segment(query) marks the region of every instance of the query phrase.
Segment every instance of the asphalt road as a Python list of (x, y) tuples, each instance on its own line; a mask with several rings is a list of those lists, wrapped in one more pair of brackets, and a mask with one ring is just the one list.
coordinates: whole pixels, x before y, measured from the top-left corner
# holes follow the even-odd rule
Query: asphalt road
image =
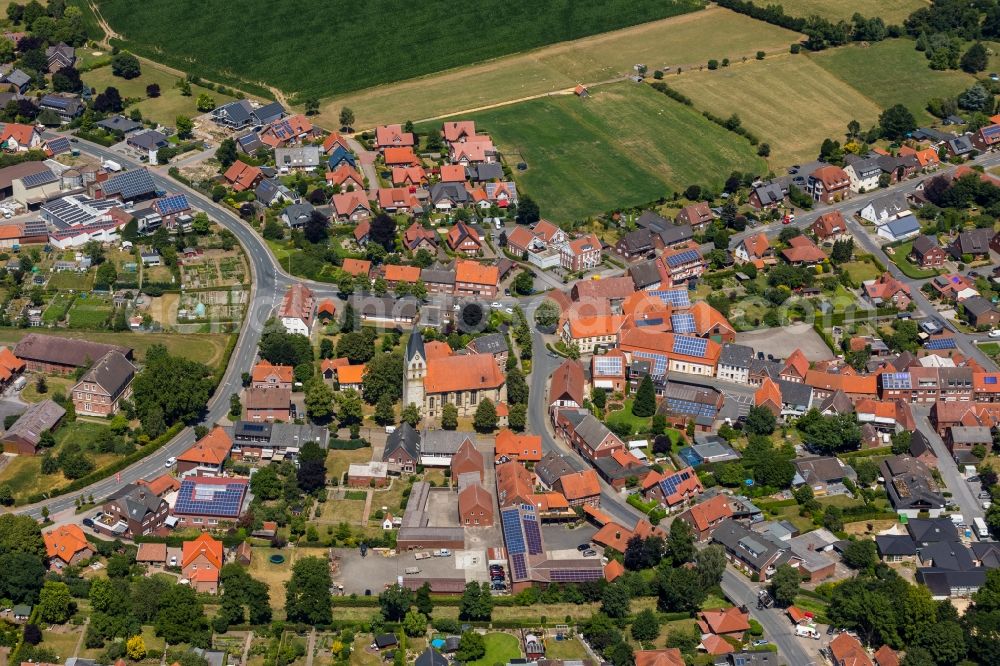
[(757, 593), (762, 586), (751, 582), (744, 576), (727, 567), (723, 574), (721, 588), (728, 598), (736, 605), (746, 604), (751, 616), (759, 622), (764, 630), (764, 636), (778, 647), (781, 662), (794, 666), (808, 666), (817, 663), (816, 656), (811, 657), (803, 646), (802, 640), (792, 633), (790, 621), (781, 610), (776, 608), (764, 609), (757, 609)]
[(955, 462), (942, 439), (934, 430), (928, 418), (929, 407), (913, 405), (912, 409), (917, 429), (927, 437), (938, 459), (938, 469), (952, 494), (951, 500), (959, 507), (965, 520), (966, 524), (971, 524), (973, 518), (986, 516), (976, 495), (979, 490), (979, 484), (971, 484), (963, 478)]
[[(157, 186), (164, 191), (185, 193), (193, 207), (204, 212), (235, 235), (249, 259), (252, 283), (248, 310), (229, 364), (221, 382), (207, 404), (203, 422), (211, 425), (228, 415), (229, 395), (240, 390), (242, 373), (250, 370), (255, 359), (258, 344), (264, 325), (288, 286), (296, 282), (306, 282), (322, 298), (336, 298), (336, 290), (329, 285), (291, 277), (278, 266), (272, 253), (255, 231), (226, 209), (179, 182), (165, 176), (154, 168), (149, 170)], [(166, 468), (166, 460), (181, 453), (194, 442), (193, 428), (189, 427), (153, 454), (124, 470), (119, 475), (95, 483), (73, 494), (63, 495), (37, 504), (20, 507), (16, 511), (39, 518), (43, 507), (47, 507), (51, 516), (74, 509), (76, 497), (92, 496), (99, 500), (126, 484), (161, 474)], [(84, 153), (102, 160), (111, 159), (128, 168), (141, 168), (145, 165), (101, 146), (79, 139), (74, 145)]]

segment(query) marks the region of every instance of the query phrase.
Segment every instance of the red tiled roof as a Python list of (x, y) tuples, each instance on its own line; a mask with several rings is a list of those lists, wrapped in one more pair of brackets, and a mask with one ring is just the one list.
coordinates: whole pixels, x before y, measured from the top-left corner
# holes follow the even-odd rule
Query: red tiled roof
[(371, 268), (371, 261), (349, 258), (344, 260), (342, 267), (343, 270), (348, 273), (355, 276), (363, 275), (367, 276)]
[(233, 190), (239, 192), (252, 188), (257, 180), (262, 177), (262, 173), (259, 167), (247, 165), (241, 161), (237, 160), (227, 170), (224, 175), (225, 179), (232, 184)]
[(503, 385), (505, 378), (492, 356), (488, 354), (475, 354), (466, 356), (452, 356), (429, 361), (424, 382), (425, 392), (429, 394), (460, 391), (494, 389)]
[(617, 560), (611, 559), (604, 568), (604, 576), (606, 581), (610, 583), (625, 573), (625, 570), (623, 564)]
[(216, 571), (221, 568), (223, 561), (223, 546), (222, 542), (215, 539), (207, 533), (203, 533), (194, 539), (183, 543), (182, 550), (182, 567), (186, 567), (199, 556), (204, 555), (214, 566)]
[(707, 530), (715, 523), (722, 519), (732, 516), (732, 510), (727, 499), (724, 495), (717, 495), (709, 499), (693, 506), (687, 511), (697, 531), (702, 532)]
[(720, 634), (738, 633), (750, 630), (749, 614), (742, 612), (737, 606), (724, 609), (712, 609), (703, 611), (698, 614), (699, 619), (707, 626), (711, 633)]
[(85, 535), (79, 526), (72, 524), (67, 524), (45, 531), (42, 536), (46, 547), (46, 554), (49, 559), (58, 558), (67, 563), (79, 552), (90, 549)]
[[(176, 457), (179, 461), (217, 466), (222, 464), (228, 456), (232, 447), (233, 443), (227, 432), (222, 427), (217, 426), (190, 448)], [(278, 389), (270, 389), (269, 391), (278, 391)]]
[(384, 266), (384, 278), (389, 282), (393, 282), (416, 283), (420, 278), (420, 267), (412, 266), (394, 265), (390, 264)]
[(829, 649), (836, 660), (838, 664), (845, 666), (874, 666), (866, 651), (858, 640), (849, 634), (845, 633), (841, 633), (832, 640), (829, 645)]
[(529, 434), (517, 434), (508, 429), (503, 429), (497, 435), (495, 441), (495, 456), (505, 455), (523, 462), (540, 462), (542, 455), (542, 445), (541, 436)]
[(588, 469), (561, 476), (557, 482), (561, 486), (563, 495), (570, 501), (584, 499), (600, 495), (600, 483), (596, 473), (593, 469)]
[(443, 165), (440, 170), (440, 175), (441, 181), (446, 183), (451, 182), (466, 182), (466, 174), (465, 167), (458, 165)]
[(499, 268), (495, 265), (489, 265), (483, 264), (470, 260), (457, 260), (455, 264), (456, 278), (456, 282), (468, 283), (496, 287), (499, 282)]
[(273, 365), (265, 359), (261, 359), (252, 369), (252, 380), (256, 382), (264, 381), (272, 375), (276, 375), (279, 381), (291, 383), (293, 380), (293, 370), (292, 366), (280, 365)]

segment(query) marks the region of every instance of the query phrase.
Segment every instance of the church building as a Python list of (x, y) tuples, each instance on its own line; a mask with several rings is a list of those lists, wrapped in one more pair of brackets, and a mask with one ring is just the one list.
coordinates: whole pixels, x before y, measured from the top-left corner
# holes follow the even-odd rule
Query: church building
[(423, 415), (430, 418), (440, 418), (445, 402), (457, 405), (459, 416), (472, 417), (483, 398), (491, 400), (495, 405), (506, 400), (505, 376), (491, 354), (464, 354), (427, 358), (421, 333), (415, 330), (409, 339), (404, 360), (403, 405), (416, 404)]

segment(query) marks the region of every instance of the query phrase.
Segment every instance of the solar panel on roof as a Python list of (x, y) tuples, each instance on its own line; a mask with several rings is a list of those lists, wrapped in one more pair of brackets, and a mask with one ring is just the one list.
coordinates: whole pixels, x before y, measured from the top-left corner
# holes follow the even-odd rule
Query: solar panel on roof
[(594, 366), (597, 374), (606, 376), (611, 375), (617, 376), (623, 374), (623, 358), (620, 356), (599, 356), (594, 358)]
[(56, 155), (71, 151), (71, 144), (68, 138), (64, 137), (57, 137), (57, 138), (47, 141), (46, 145), (51, 152)]
[(696, 416), (703, 416), (711, 418), (715, 416), (717, 411), (714, 405), (675, 397), (666, 397), (666, 403), (669, 411), (675, 414), (680, 414)]
[(908, 373), (884, 373), (881, 375), (883, 388), (890, 389), (908, 389), (912, 388), (912, 384), (911, 375)]
[(680, 335), (675, 335), (672, 349), (673, 353), (687, 355), (687, 356), (704, 357), (707, 349), (707, 340), (702, 338), (692, 337)]
[[(530, 554), (539, 554), (543, 552), (542, 540), (537, 521), (534, 520), (534, 516), (530, 514), (526, 514), (523, 522), (523, 526), (527, 544), (527, 552)], [(531, 520), (527, 520), (530, 516)]]
[(523, 553), (527, 550), (521, 526), (519, 513), (515, 507), (501, 511), (502, 528), (507, 549), (510, 554)]
[(567, 583), (578, 582), (586, 582), (603, 578), (603, 572), (599, 569), (595, 568), (593, 569), (554, 569), (550, 571), (550, 578), (551, 582)]
[(676, 333), (686, 334), (696, 332), (696, 328), (694, 316), (690, 313), (671, 314), (671, 324), (673, 332)]
[(650, 373), (655, 377), (661, 377), (665, 376), (667, 372), (668, 360), (666, 356), (658, 354), (637, 351), (632, 353), (635, 357), (651, 360), (652, 366)]
[(659, 298), (665, 303), (679, 308), (686, 307), (690, 307), (691, 303), (687, 289), (673, 289), (671, 290), (659, 290), (648, 292), (652, 295)]
[(939, 350), (955, 348), (956, 344), (954, 338), (947, 337), (932, 340), (925, 344), (924, 347), (929, 350)]
[(666, 258), (667, 264), (671, 267), (676, 267), (687, 263), (699, 261), (701, 257), (697, 251), (693, 250), (686, 250), (676, 254), (668, 255)]
[(161, 198), (157, 203), (157, 207), (162, 215), (170, 215), (179, 213), (188, 210), (190, 207), (187, 199), (184, 193)]
[(21, 179), (25, 187), (34, 187), (58, 181), (58, 177), (50, 171), (46, 170), (26, 176)]
[(666, 498), (674, 494), (682, 483), (690, 478), (691, 474), (689, 470), (684, 470), (661, 480), (659, 484)]
[(513, 570), (512, 577), (516, 579), (522, 580), (527, 578), (527, 568), (524, 554), (522, 553), (510, 554), (511, 569)]
[(985, 376), (983, 379), (984, 384), (995, 385), (998, 381), (996, 376)]
[(181, 485), (175, 507), (175, 512), (185, 514), (192, 514), (225, 517), (238, 517), (247, 484), (237, 482), (227, 483), (223, 485), (200, 483), (195, 480), (185, 480)]
[(117, 194), (126, 199), (152, 194), (156, 192), (156, 187), (151, 175), (146, 169), (138, 169), (118, 174), (106, 181), (102, 187), (103, 191), (107, 194)]

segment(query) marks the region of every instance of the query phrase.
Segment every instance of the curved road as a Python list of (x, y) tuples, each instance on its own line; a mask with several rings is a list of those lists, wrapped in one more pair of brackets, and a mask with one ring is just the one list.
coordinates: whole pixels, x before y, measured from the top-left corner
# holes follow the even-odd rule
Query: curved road
[[(207, 405), (204, 422), (210, 424), (228, 416), (229, 396), (241, 389), (241, 375), (252, 367), (264, 324), (275, 308), (287, 287), (296, 282), (305, 282), (322, 298), (336, 298), (336, 289), (330, 285), (292, 277), (282, 270), (267, 245), (255, 231), (227, 209), (151, 167), (150, 172), (158, 188), (170, 192), (184, 191), (193, 207), (204, 212), (235, 235), (247, 256), (250, 265), (252, 285), (247, 312), (228, 366), (220, 383)], [(125, 484), (158, 475), (164, 471), (166, 460), (183, 452), (194, 442), (193, 428), (188, 427), (153, 454), (121, 471), (117, 479), (113, 476), (93, 484), (77, 492), (60, 496), (38, 503), (16, 508), (17, 512), (40, 518), (43, 506), (47, 508), (53, 518), (59, 512), (75, 509), (76, 498), (93, 495), (99, 501)], [(102, 160), (111, 159), (128, 168), (145, 168), (143, 164), (96, 144), (79, 139), (74, 145), (84, 153)]]

